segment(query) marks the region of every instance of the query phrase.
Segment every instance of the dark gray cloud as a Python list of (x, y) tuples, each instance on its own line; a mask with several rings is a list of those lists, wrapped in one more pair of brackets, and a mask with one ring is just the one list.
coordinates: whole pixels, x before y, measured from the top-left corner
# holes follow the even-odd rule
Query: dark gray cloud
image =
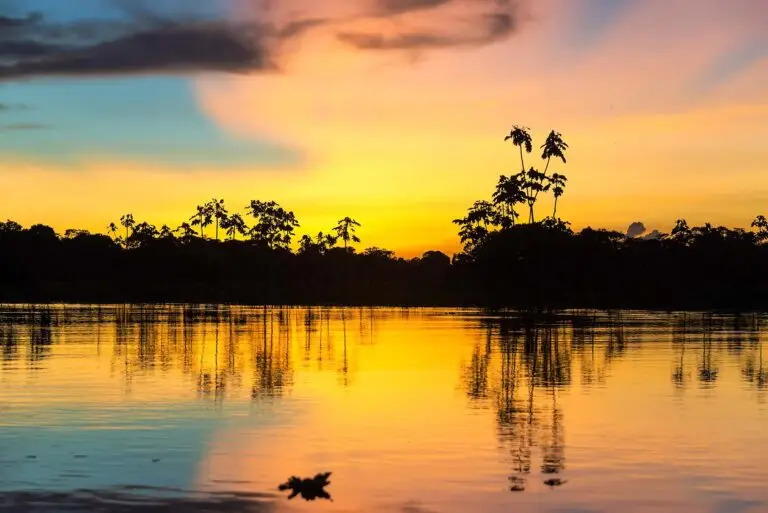
[[(269, 60), (266, 50), (248, 38), (248, 31), (221, 23), (182, 25), (139, 31), (108, 41), (77, 46), (40, 47), (35, 55), (30, 46), (30, 54), (38, 58), (19, 59), (20, 52), (0, 54), (6, 59), (16, 57), (15, 62), (0, 67), (0, 78), (21, 78), (39, 75), (75, 75), (212, 70), (239, 72), (255, 69), (267, 69), (273, 67)], [(0, 42), (0, 51), (4, 48)]]

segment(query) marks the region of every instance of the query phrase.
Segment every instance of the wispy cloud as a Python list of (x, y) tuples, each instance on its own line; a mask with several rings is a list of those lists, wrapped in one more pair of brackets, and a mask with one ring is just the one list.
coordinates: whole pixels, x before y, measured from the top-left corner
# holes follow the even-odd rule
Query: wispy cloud
[(0, 125), (0, 131), (25, 131), (42, 130), (50, 128), (48, 125), (37, 123), (12, 123)]

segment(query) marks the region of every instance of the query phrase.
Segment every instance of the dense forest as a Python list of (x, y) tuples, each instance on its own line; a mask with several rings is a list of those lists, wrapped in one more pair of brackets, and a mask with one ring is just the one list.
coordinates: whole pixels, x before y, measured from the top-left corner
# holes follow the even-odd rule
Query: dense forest
[[(190, 218), (174, 229), (136, 221), (131, 213), (108, 225), (105, 235), (72, 228), (59, 235), (50, 226), (36, 225), (26, 228), (13, 221), (0, 222), (0, 301), (131, 302), (218, 302), (264, 304), (445, 305), (540, 308), (583, 307), (689, 308), (768, 309), (768, 219), (759, 215), (748, 230), (709, 225), (690, 226), (680, 218), (670, 233), (625, 233), (588, 227), (575, 234), (569, 223), (557, 217), (558, 202), (563, 197), (568, 179), (553, 168), (565, 165), (568, 146), (557, 131), (551, 131), (541, 148), (542, 169), (526, 166), (525, 158), (534, 150), (529, 129), (517, 126), (505, 137), (519, 152), (520, 172), (501, 177), (489, 199), (476, 201), (463, 217), (455, 220), (464, 249), (452, 258), (439, 251), (428, 251), (421, 257), (406, 260), (385, 249), (373, 247), (357, 251), (359, 222), (346, 216), (327, 232), (295, 239), (299, 223), (294, 213), (271, 201), (251, 201), (243, 214), (230, 212), (221, 198), (196, 206)], [(537, 209), (551, 193), (551, 214), (536, 221)], [(525, 223), (517, 210), (525, 211)]]

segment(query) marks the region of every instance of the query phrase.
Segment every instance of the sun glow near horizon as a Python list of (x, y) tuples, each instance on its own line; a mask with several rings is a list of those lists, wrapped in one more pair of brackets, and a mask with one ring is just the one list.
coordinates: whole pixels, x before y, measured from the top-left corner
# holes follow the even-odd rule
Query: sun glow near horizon
[[(50, 147), (58, 130), (76, 139), (81, 122), (56, 109), (31, 113), (52, 125), (44, 130), (7, 130), (0, 168), (2, 216), (25, 224), (46, 223), (61, 231), (75, 227), (99, 231), (126, 212), (153, 223), (176, 226), (190, 217), (196, 205), (215, 197), (225, 198), (231, 211), (239, 211), (250, 199), (273, 200), (295, 212), (302, 225), (296, 234), (328, 231), (340, 217), (351, 216), (362, 223), (360, 247), (384, 246), (411, 257), (431, 248), (452, 253), (460, 248), (453, 219), (462, 216), (475, 199), (488, 199), (499, 176), (519, 171), (518, 149), (501, 141), (513, 123), (533, 128), (535, 151), (528, 158), (529, 166), (541, 163), (537, 150), (549, 129), (559, 130), (570, 145), (567, 164), (552, 169), (570, 178), (557, 212), (577, 229), (589, 226), (623, 230), (634, 220), (667, 231), (677, 219), (745, 227), (765, 209), (768, 193), (765, 171), (768, 115), (765, 104), (768, 81), (768, 48), (758, 22), (766, 8), (754, 0), (741, 0), (729, 8), (718, 2), (699, 2), (695, 11), (686, 3), (625, 2), (603, 18), (595, 2), (552, 0), (530, 5), (511, 39), (493, 45), (404, 52), (352, 50), (319, 28), (288, 46), (281, 73), (201, 74), (189, 78), (179, 95), (190, 103), (171, 108), (171, 97), (155, 106), (152, 85), (122, 100), (133, 107), (90, 122), (88, 134), (110, 133), (125, 116), (142, 116), (148, 127), (161, 120), (168, 127), (153, 136), (170, 148), (141, 154), (139, 142), (120, 153), (101, 149), (98, 137), (65, 161)], [(181, 151), (193, 154), (201, 145), (188, 138), (187, 127), (210, 125), (201, 142), (215, 137), (244, 146), (265, 140), (299, 152), (295, 163), (257, 162), (245, 155), (234, 163), (217, 158), (235, 150), (211, 146), (204, 164), (189, 165), (174, 159)], [(3, 105), (25, 97), (23, 83), (8, 83)], [(137, 138), (138, 128), (125, 129), (109, 148)], [(51, 86), (64, 93), (78, 88), (76, 81), (54, 81)], [(537, 218), (551, 213), (551, 197), (537, 205)], [(243, 3), (232, 2), (229, 16), (243, 16)], [(375, 21), (376, 30), (391, 30), (391, 21)], [(327, 13), (344, 12), (335, 4), (326, 5)], [(88, 99), (75, 97), (85, 109)]]

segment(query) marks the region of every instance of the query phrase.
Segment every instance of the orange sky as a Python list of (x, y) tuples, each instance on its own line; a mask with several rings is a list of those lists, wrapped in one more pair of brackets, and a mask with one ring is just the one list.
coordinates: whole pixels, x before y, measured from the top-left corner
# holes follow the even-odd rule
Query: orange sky
[[(501, 141), (513, 123), (531, 127), (538, 145), (548, 130), (556, 128), (571, 146), (568, 164), (554, 167), (570, 179), (557, 213), (578, 228), (590, 225), (624, 230), (632, 221), (642, 221), (650, 229), (669, 229), (676, 218), (744, 227), (768, 205), (766, 170), (768, 125), (768, 37), (763, 33), (768, 12), (763, 0), (697, 1), (687, 0), (601, 3), (587, 0), (548, 0), (525, 3), (517, 31), (509, 39), (484, 46), (405, 52), (352, 50), (323, 30), (311, 31), (287, 49), (280, 74), (200, 74), (187, 77), (196, 109), (223, 137), (243, 142), (265, 139), (300, 149), (302, 161), (288, 166), (210, 161), (190, 172), (185, 163), (82, 151), (75, 166), (0, 148), (0, 215), (27, 224), (41, 221), (61, 230), (74, 226), (99, 230), (129, 210), (139, 219), (176, 226), (191, 215), (196, 204), (221, 196), (237, 211), (251, 199), (274, 199), (295, 212), (302, 223), (299, 234), (328, 229), (347, 214), (361, 221), (362, 246), (382, 245), (407, 257), (435, 247), (451, 253), (459, 248), (454, 224), (474, 200), (489, 198), (499, 174), (518, 171), (516, 148)], [(456, 21), (449, 10), (436, 9), (405, 16), (396, 23), (447, 27)], [(239, 19), (250, 17), (249, 2), (231, 2), (229, 16)], [(369, 22), (371, 27), (386, 32), (399, 25), (390, 20)], [(321, 14), (339, 14), (338, 4), (328, 3)], [(537, 208), (541, 216), (551, 211), (551, 197)]]

